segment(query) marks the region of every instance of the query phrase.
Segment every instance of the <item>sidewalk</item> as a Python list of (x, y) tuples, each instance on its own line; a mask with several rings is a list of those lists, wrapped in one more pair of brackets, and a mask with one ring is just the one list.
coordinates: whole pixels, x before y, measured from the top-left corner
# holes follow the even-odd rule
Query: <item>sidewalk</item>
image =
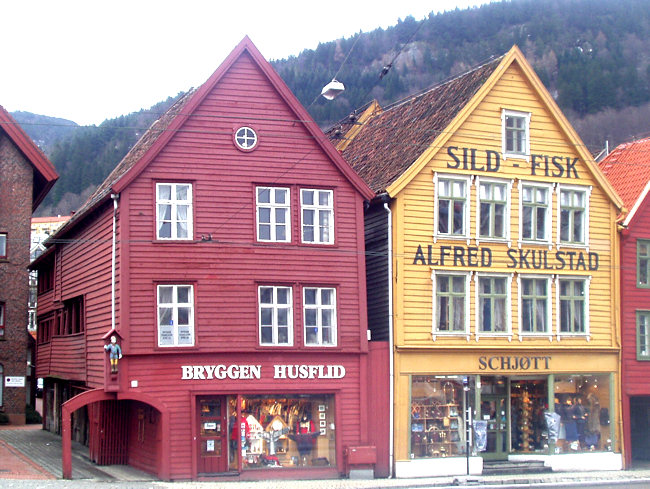
[[(323, 481), (317, 480), (285, 480), (250, 482), (221, 482), (220, 486), (236, 488), (274, 489), (291, 487), (299, 484), (301, 489), (357, 489), (364, 488), (407, 489), (458, 486), (467, 483), (474, 486), (495, 487), (547, 484), (577, 485), (581, 483), (599, 483), (607, 481), (623, 484), (627, 481), (650, 482), (650, 464), (645, 464), (627, 471), (594, 472), (548, 473), (490, 476), (448, 477), (409, 479), (378, 479), (374, 480), (340, 479)], [(61, 437), (43, 430), (40, 425), (29, 425), (24, 427), (0, 426), (0, 479), (50, 480), (62, 478), (61, 457)], [(101, 482), (119, 481), (144, 482), (156, 481), (155, 477), (128, 466), (119, 465), (109, 466), (97, 466), (89, 460), (87, 447), (73, 441), (72, 448), (72, 479), (77, 480), (89, 480)], [(182, 482), (183, 487), (206, 487), (212, 483)], [(155, 487), (175, 487), (180, 483), (168, 483), (157, 481)]]

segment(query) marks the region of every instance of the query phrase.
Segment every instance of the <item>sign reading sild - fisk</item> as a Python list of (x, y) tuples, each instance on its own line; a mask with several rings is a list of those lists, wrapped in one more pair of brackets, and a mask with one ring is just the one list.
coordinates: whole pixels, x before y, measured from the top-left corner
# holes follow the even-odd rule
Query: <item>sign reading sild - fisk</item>
[[(548, 270), (593, 271), (598, 270), (599, 264), (599, 254), (594, 252), (570, 251), (559, 251), (553, 252), (548, 250), (507, 248), (507, 261), (501, 265), (510, 268)], [(487, 247), (457, 246), (445, 245), (437, 247), (427, 244), (426, 251), (419, 244), (413, 260), (414, 265), (421, 265), (487, 268), (500, 265), (493, 263), (492, 249)]]
[[(447, 167), (451, 169), (459, 169), (494, 173), (500, 170), (501, 162), (501, 158), (498, 152), (491, 150), (480, 150), (473, 148), (460, 148), (451, 146), (447, 149), (447, 153), (453, 160), (453, 162), (447, 162)], [(540, 176), (560, 178), (562, 177), (579, 179), (578, 171), (576, 166), (580, 159), (567, 156), (555, 156), (536, 154), (531, 155), (531, 156), (531, 163), (530, 174), (533, 176)], [(520, 163), (513, 163), (513, 167), (518, 167)], [(462, 156), (458, 153), (462, 151)]]

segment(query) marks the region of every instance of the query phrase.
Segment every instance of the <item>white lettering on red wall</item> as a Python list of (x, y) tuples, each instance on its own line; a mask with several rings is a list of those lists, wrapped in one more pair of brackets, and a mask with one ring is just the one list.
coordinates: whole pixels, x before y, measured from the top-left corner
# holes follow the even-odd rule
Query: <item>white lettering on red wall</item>
[[(181, 366), (182, 371), (181, 380), (223, 380), (227, 379), (238, 380), (259, 380), (262, 378), (261, 365), (190, 365), (186, 366)], [(273, 374), (273, 379), (339, 379), (345, 377), (346, 373), (345, 367), (341, 365), (274, 365)]]

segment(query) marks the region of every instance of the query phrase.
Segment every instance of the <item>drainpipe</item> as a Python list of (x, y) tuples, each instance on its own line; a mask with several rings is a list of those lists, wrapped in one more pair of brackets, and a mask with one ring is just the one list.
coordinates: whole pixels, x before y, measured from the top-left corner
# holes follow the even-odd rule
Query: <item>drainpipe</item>
[(388, 266), (388, 291), (389, 299), (388, 303), (389, 307), (388, 315), (389, 323), (389, 421), (389, 477), (393, 477), (394, 457), (394, 348), (393, 325), (393, 289), (392, 285), (393, 277), (393, 265), (392, 260), (393, 256), (392, 247), (392, 213), (386, 200), (389, 199), (388, 195), (383, 196), (384, 205), (387, 215), (388, 228), (387, 237), (388, 242), (387, 246), (388, 250), (387, 256)]
[(117, 217), (119, 194), (111, 194), (111, 199), (112, 197), (114, 205), (113, 216), (112, 249), (111, 276), (111, 326), (113, 330), (116, 330), (115, 296), (116, 296), (115, 290), (116, 278), (116, 254), (117, 232)]

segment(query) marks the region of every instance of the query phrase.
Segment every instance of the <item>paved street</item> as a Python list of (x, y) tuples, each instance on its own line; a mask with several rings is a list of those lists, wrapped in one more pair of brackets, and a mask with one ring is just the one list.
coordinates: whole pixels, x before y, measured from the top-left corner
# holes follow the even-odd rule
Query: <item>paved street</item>
[(288, 489), (292, 488), (309, 489), (415, 489), (439, 487), (480, 487), (484, 489), (493, 488), (551, 487), (610, 488), (650, 488), (650, 464), (632, 470), (611, 472), (557, 473), (469, 477), (448, 477), (417, 479), (401, 479), (353, 480), (349, 479), (288, 481), (224, 482), (166, 482), (154, 480), (150, 475), (126, 466), (97, 466), (89, 461), (86, 447), (73, 442), (73, 480), (61, 480), (61, 438), (43, 430), (38, 426), (4, 427), (0, 428), (0, 488), (5, 489), (13, 488), (28, 489), (57, 489), (61, 488), (88, 489), (118, 488), (129, 489), (155, 489), (159, 488), (186, 489), (222, 488), (227, 489)]

